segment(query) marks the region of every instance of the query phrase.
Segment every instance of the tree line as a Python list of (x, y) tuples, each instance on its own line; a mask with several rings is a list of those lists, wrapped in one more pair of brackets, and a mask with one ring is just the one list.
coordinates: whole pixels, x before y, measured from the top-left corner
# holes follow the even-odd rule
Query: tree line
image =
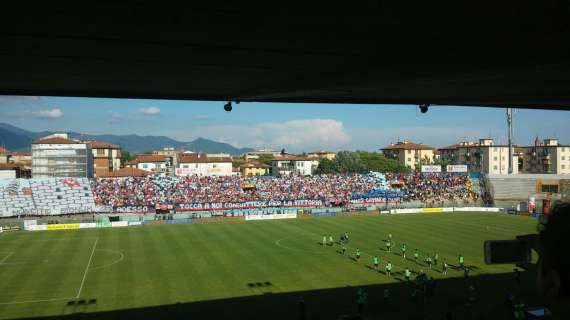
[(365, 173), (370, 171), (383, 172), (394, 172), (409, 173), (411, 169), (396, 160), (388, 158), (379, 153), (363, 151), (339, 151), (333, 161), (325, 158), (321, 159), (316, 170), (316, 174), (347, 173)]

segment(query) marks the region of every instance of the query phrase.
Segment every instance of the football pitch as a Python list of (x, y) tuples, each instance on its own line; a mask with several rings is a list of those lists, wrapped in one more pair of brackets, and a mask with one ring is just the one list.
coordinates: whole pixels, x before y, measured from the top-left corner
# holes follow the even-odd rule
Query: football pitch
[[(266, 221), (247, 221), (77, 230), (9, 233), (0, 234), (0, 318), (62, 318), (141, 319), (172, 318), (295, 319), (299, 317), (299, 301), (303, 300), (307, 319), (332, 319), (355, 312), (355, 296), (357, 288), (364, 287), (370, 294), (364, 312), (372, 317), (422, 319), (441, 319), (441, 309), (457, 312), (497, 312), (507, 286), (523, 295), (532, 291), (532, 275), (523, 275), (523, 284), (516, 287), (513, 278), (513, 265), (485, 265), (483, 261), (483, 241), (495, 239), (512, 239), (516, 235), (536, 232), (537, 220), (529, 217), (490, 213), (456, 213), (450, 214), (389, 215), (385, 216), (347, 216)], [(407, 266), (414, 272), (422, 269), (437, 282), (436, 295), (418, 302), (409, 298), (410, 286), (403, 278), (403, 271)], [(468, 296), (463, 271), (454, 268), (460, 252), (471, 270), (470, 276), (476, 289), (477, 300), (469, 304), (477, 306), (476, 311), (465, 311)], [(343, 232), (348, 232), (350, 240), (345, 255), (340, 254), (340, 245), (324, 246), (320, 244), (323, 234), (332, 235), (337, 242)], [(430, 270), (423, 260), (426, 254), (438, 251), (440, 262)], [(387, 259), (394, 265), (391, 278), (382, 272)], [(445, 259), (452, 266), (447, 275), (441, 275), (441, 263)], [(391, 288), (390, 304), (382, 302), (383, 288)], [(392, 253), (386, 251), (385, 242), (390, 232), (393, 237)], [(381, 272), (373, 269), (372, 258), (376, 254), (380, 259)], [(352, 259), (357, 247), (363, 252), (359, 262)], [(407, 259), (402, 258), (400, 247), (405, 243), (407, 247)], [(416, 248), (420, 254), (419, 262), (412, 258)]]

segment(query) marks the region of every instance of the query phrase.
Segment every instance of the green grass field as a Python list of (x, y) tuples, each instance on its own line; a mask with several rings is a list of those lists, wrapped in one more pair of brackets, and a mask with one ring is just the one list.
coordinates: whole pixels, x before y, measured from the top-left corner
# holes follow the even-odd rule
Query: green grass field
[[(415, 271), (428, 268), (413, 262), (413, 252), (416, 247), (423, 253), (436, 251), (452, 265), (457, 264), (457, 253), (462, 253), (473, 270), (471, 274), (477, 288), (478, 302), (488, 312), (495, 312), (489, 301), (500, 305), (505, 287), (513, 286), (512, 265), (489, 266), (483, 263), (483, 241), (490, 239), (509, 239), (519, 234), (536, 232), (536, 220), (532, 218), (488, 213), (334, 217), (268, 221), (247, 221), (181, 225), (163, 225), (126, 228), (7, 233), (0, 234), (0, 318), (60, 317), (65, 314), (71, 318), (155, 318), (164, 314), (166, 318), (212, 317), (217, 318), (273, 318), (296, 319), (298, 315), (298, 301), (303, 297), (309, 319), (334, 319), (339, 315), (353, 312), (356, 288), (362, 286), (369, 289), (369, 303), (365, 311), (370, 316), (381, 315), (385, 318), (441, 319), (442, 308), (456, 312), (465, 312), (466, 290), (461, 270), (452, 270), (443, 277), (438, 266), (427, 274), (438, 279), (437, 295), (419, 306), (408, 299), (409, 288), (403, 281), (401, 272), (406, 265)], [(361, 260), (356, 262), (338, 253), (339, 246), (327, 247), (319, 245), (323, 233), (332, 234), (336, 239), (345, 231), (350, 234), (349, 252), (351, 256), (357, 246), (363, 252)], [(382, 259), (381, 267), (389, 258), (394, 265), (395, 276), (389, 277), (370, 268), (375, 253)], [(393, 290), (393, 302), (389, 307), (382, 304), (381, 293), (385, 285)], [(392, 253), (385, 252), (384, 240), (390, 232), (397, 244)], [(408, 261), (401, 258), (399, 247), (404, 241), (408, 246)], [(524, 275), (525, 282), (531, 283), (531, 275)], [(516, 289), (527, 295), (529, 288)]]

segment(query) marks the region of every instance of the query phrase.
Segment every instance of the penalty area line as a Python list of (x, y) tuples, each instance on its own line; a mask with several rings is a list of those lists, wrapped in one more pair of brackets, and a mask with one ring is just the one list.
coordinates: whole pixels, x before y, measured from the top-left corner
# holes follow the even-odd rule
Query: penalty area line
[(81, 293), (84, 286), (85, 281), (94, 255), (99, 238), (100, 237), (97, 237), (94, 243), (90, 257), (85, 269), (81, 283), (76, 296), (76, 299), (80, 298)]

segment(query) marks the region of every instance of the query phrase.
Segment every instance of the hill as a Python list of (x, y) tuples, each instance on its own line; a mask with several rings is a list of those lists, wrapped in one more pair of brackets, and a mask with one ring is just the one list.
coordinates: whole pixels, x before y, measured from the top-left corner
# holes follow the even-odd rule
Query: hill
[[(190, 142), (183, 142), (164, 136), (119, 135), (106, 134), (98, 135), (94, 135), (75, 132), (70, 132), (71, 138), (88, 139), (93, 139), (118, 144), (124, 149), (132, 153), (141, 153), (161, 149), (165, 147), (170, 147), (197, 152), (216, 153), (228, 153), (232, 155), (237, 155), (252, 151), (252, 148), (237, 148), (229, 144), (215, 141), (200, 137)], [(11, 150), (29, 150), (31, 142), (35, 139), (50, 134), (54, 132), (34, 132), (19, 128), (9, 124), (4, 123), (0, 123), (0, 144)]]

